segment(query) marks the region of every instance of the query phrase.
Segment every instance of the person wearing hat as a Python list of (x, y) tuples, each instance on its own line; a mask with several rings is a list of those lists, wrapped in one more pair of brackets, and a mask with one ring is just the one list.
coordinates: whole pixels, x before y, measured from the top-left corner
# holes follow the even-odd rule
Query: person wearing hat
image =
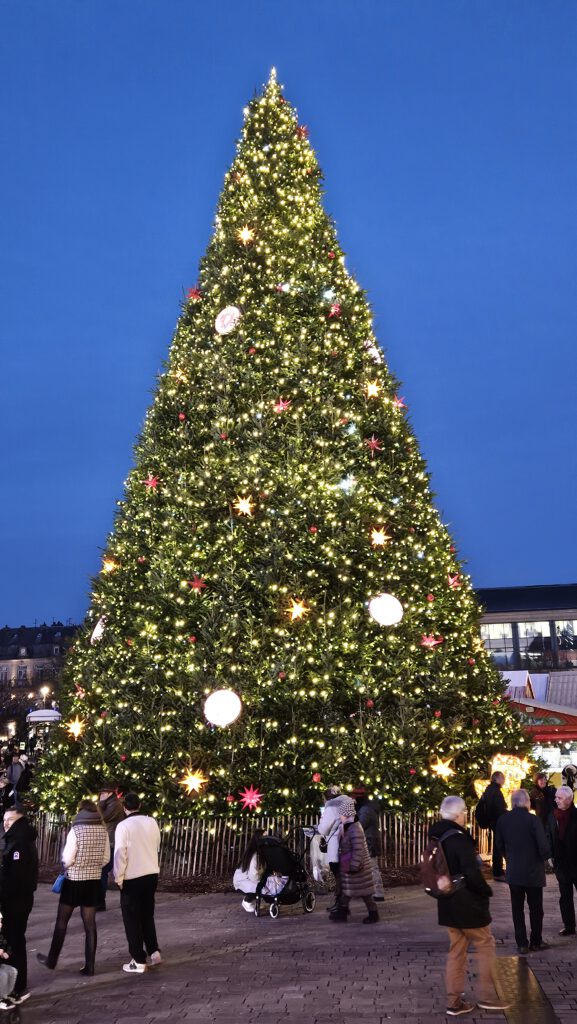
[(335, 922), (345, 922), (350, 914), (349, 906), (351, 898), (362, 898), (367, 908), (368, 914), (363, 920), (363, 924), (376, 923), (380, 919), (373, 895), (373, 875), (371, 861), (363, 828), (357, 817), (355, 803), (349, 796), (342, 800), (340, 811), (339, 846), (339, 864), (341, 884), (341, 893), (337, 909), (331, 912), (330, 919)]
[(123, 806), (116, 793), (116, 785), (110, 782), (103, 782), (100, 788), (98, 808), (107, 830), (110, 844), (110, 857), (108, 863), (103, 867), (101, 876), (102, 898), (96, 910), (100, 912), (106, 911), (106, 897), (108, 885), (108, 876), (113, 867), (114, 853), (114, 845), (116, 826), (125, 818)]
[(327, 854), (330, 869), (335, 881), (335, 899), (333, 904), (327, 908), (330, 913), (338, 910), (341, 891), (341, 882), (339, 862), (339, 836), (341, 807), (349, 798), (342, 795), (340, 787), (336, 785), (330, 785), (324, 792), (325, 803), (317, 829), (318, 833), (321, 837), (321, 850)]
[(379, 857), (382, 852), (382, 843), (378, 815), (373, 804), (369, 799), (367, 791), (363, 785), (359, 785), (351, 791), (351, 796), (355, 800), (357, 815), (363, 828), (371, 860), (374, 887), (373, 894), (375, 901), (384, 902), (384, 892), (382, 876), (379, 865)]

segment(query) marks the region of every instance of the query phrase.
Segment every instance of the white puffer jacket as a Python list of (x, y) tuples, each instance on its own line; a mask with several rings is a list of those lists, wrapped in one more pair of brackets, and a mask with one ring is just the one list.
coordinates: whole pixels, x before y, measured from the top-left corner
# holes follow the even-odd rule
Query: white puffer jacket
[(329, 863), (337, 864), (339, 861), (339, 841), (340, 815), (344, 806), (350, 804), (350, 797), (341, 795), (330, 800), (325, 804), (318, 827), (318, 833), (327, 840), (327, 854)]

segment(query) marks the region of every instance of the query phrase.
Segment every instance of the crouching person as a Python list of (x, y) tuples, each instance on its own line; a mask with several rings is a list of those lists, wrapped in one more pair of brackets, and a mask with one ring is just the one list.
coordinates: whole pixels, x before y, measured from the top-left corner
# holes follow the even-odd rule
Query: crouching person
[(438, 900), (438, 924), (447, 928), (450, 942), (446, 966), (447, 1016), (456, 1016), (472, 1012), (476, 1006), (463, 997), (469, 945), (474, 945), (478, 963), (479, 1009), (502, 1010), (508, 1008), (496, 996), (492, 975), (495, 959), (495, 941), (490, 928), (491, 919), (489, 904), (492, 891), (482, 875), (474, 841), (466, 828), (467, 811), (465, 802), (459, 796), (449, 796), (443, 800), (440, 808), (441, 820), (430, 829), (430, 836), (440, 841), (451, 877), (459, 879), (458, 887), (452, 894)]

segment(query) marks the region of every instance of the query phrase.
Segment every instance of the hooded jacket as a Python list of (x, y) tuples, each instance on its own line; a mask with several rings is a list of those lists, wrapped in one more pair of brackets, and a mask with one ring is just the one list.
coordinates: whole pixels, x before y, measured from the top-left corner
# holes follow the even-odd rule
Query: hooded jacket
[(430, 836), (439, 839), (451, 830), (457, 834), (449, 836), (443, 844), (443, 849), (451, 876), (463, 875), (465, 884), (450, 896), (437, 900), (439, 925), (461, 929), (470, 929), (484, 927), (491, 923), (489, 900), (492, 895), (492, 890), (483, 877), (481, 872), (475, 843), (467, 830), (452, 820), (443, 819), (432, 826)]
[(2, 859), (1, 896), (2, 911), (5, 915), (9, 911), (29, 910), (32, 903), (38, 880), (38, 856), (36, 846), (37, 830), (23, 817), (16, 820), (5, 834), (5, 846)]

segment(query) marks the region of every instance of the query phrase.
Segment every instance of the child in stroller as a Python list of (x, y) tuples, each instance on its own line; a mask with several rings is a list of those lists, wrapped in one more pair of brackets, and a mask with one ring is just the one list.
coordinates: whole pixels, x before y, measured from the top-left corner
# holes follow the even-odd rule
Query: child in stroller
[(314, 909), (316, 900), (314, 893), (309, 886), (307, 873), (301, 858), (282, 839), (271, 836), (262, 836), (257, 843), (257, 853), (265, 866), (255, 892), (255, 916), (259, 915), (261, 902), (268, 904), (270, 916), (274, 919), (278, 917), (281, 905), (293, 905), (301, 901), (304, 913), (311, 913)]

